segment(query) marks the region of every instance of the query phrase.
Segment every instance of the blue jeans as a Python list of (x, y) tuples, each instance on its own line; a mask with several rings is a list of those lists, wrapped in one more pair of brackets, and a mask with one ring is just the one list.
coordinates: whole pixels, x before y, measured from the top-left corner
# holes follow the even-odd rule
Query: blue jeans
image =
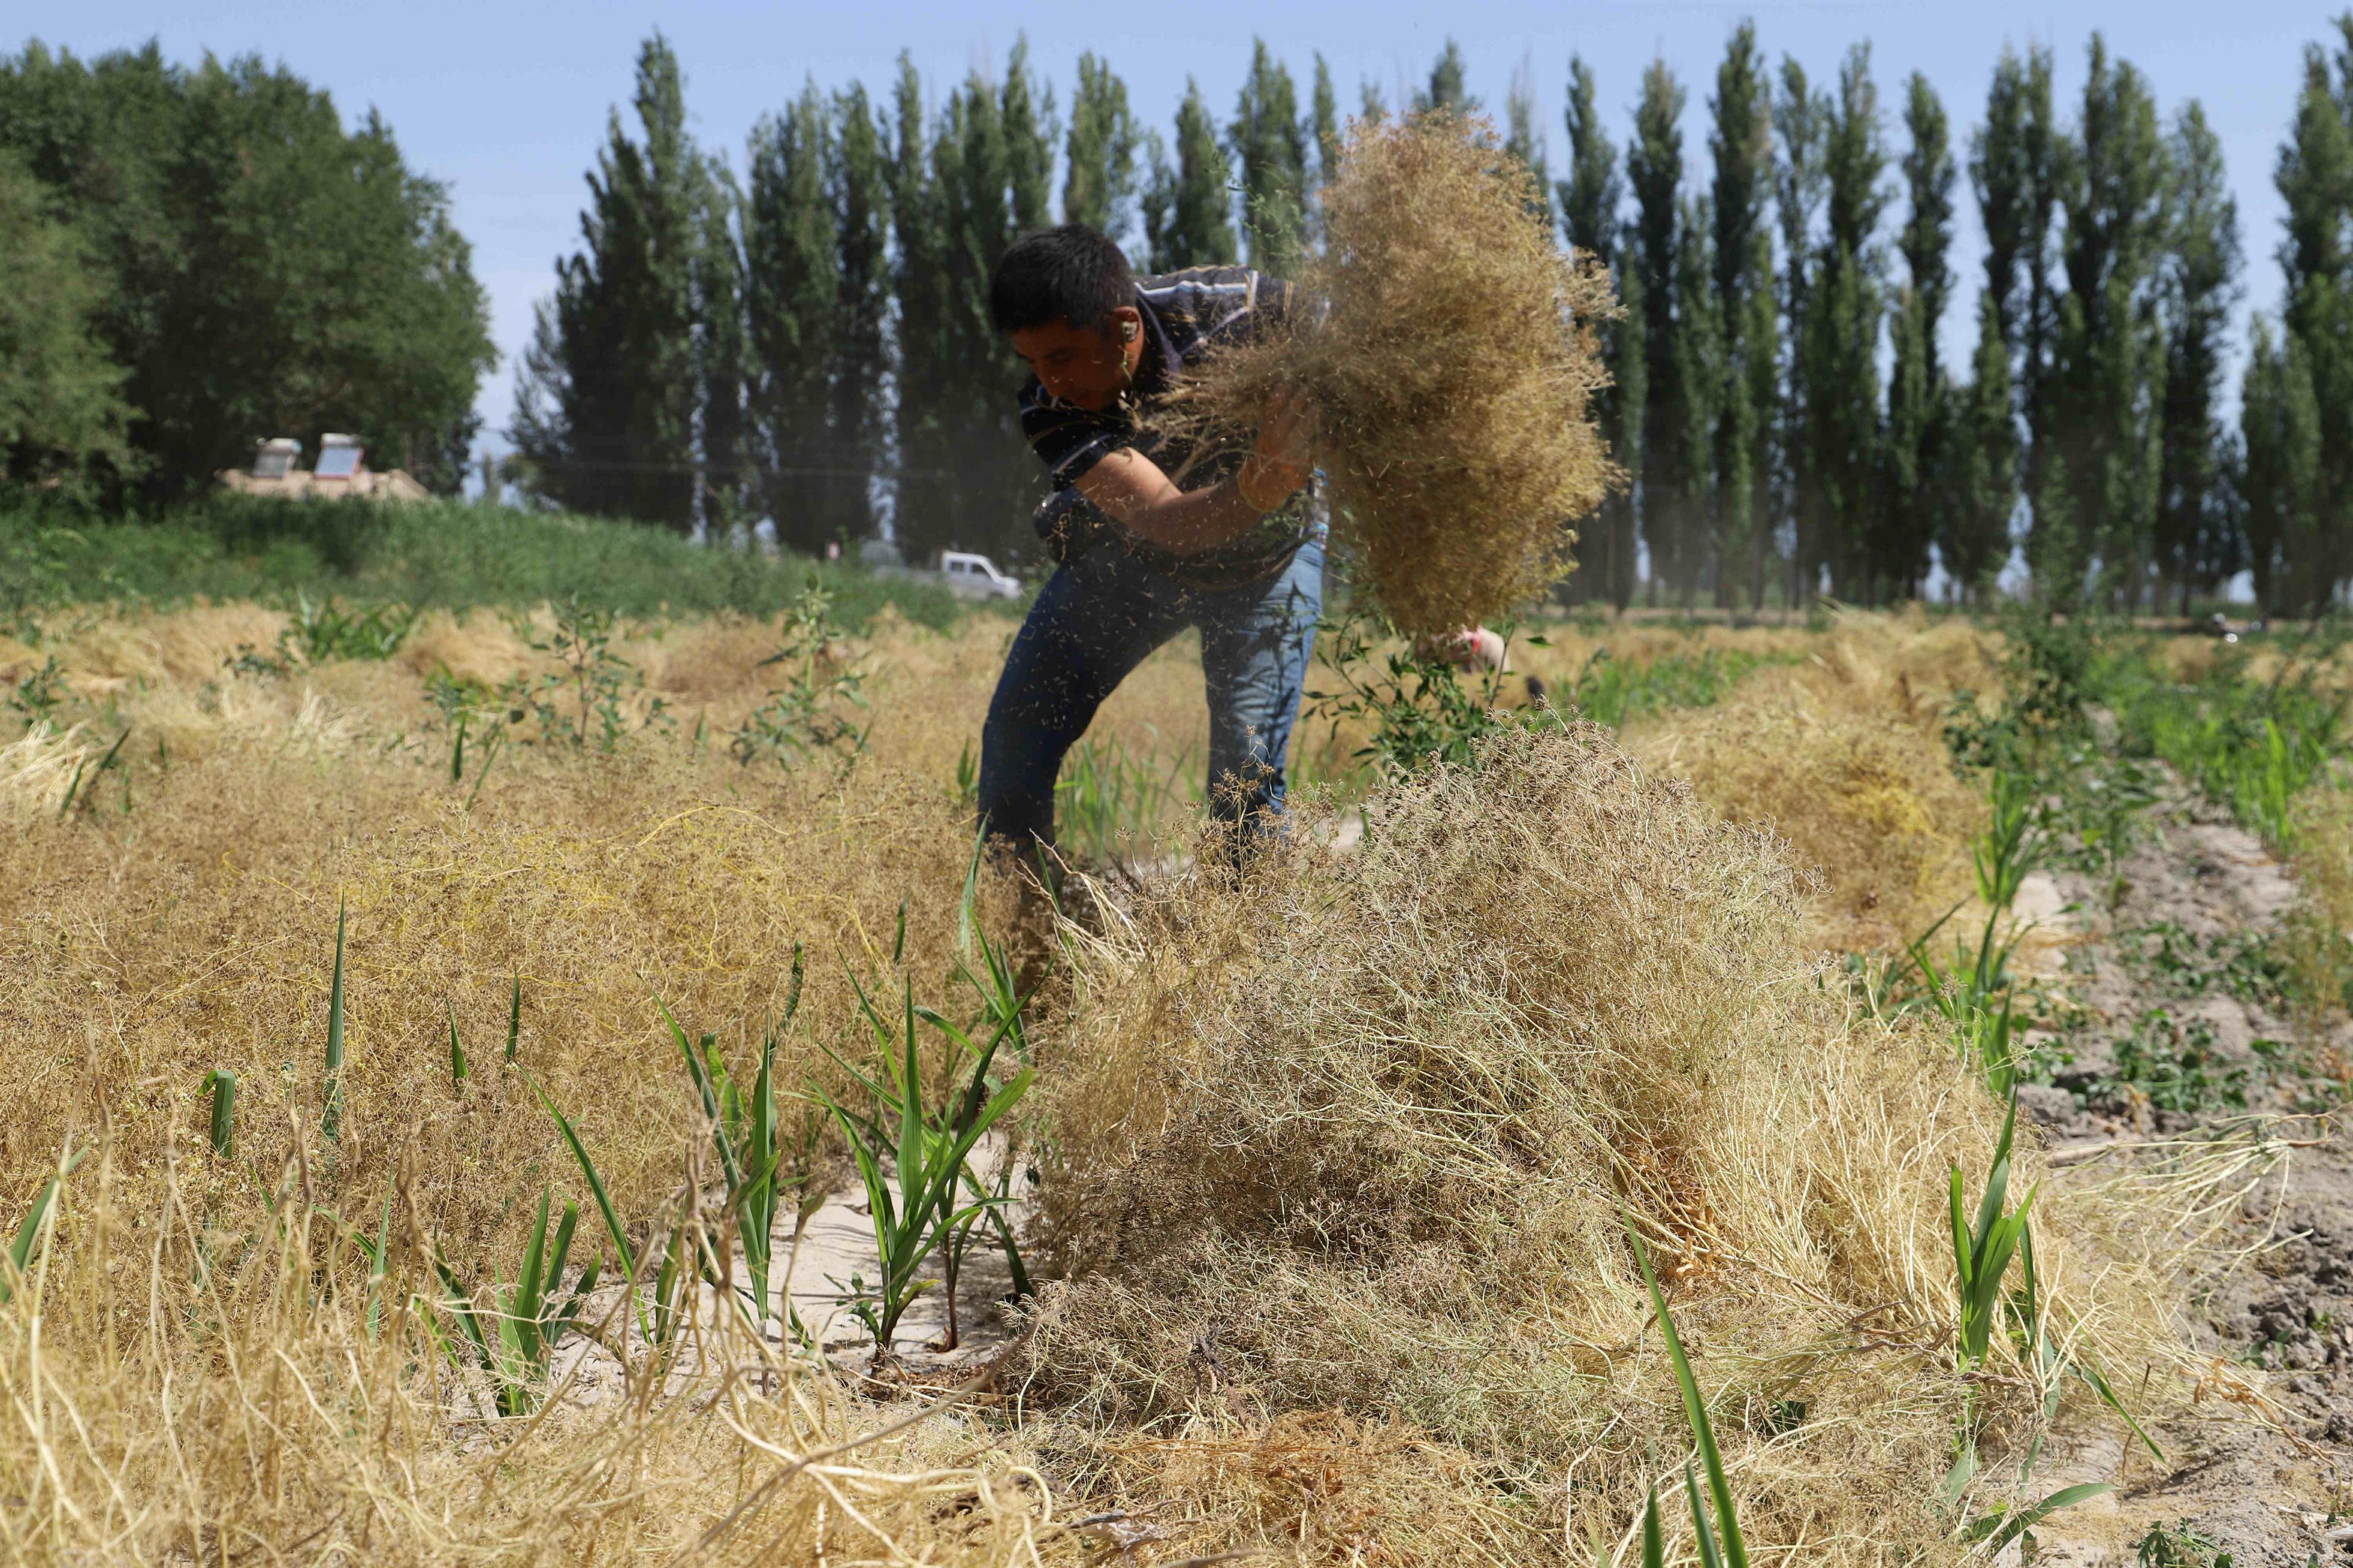
[(985, 724), (977, 789), (979, 807), (990, 835), (1008, 838), (1026, 852), (1031, 844), (1053, 845), (1054, 789), (1066, 752), (1082, 738), (1101, 703), (1147, 656), (1189, 625), (1199, 630), (1210, 727), (1208, 774), (1212, 815), (1226, 822), (1262, 821), (1282, 811), (1285, 760), (1319, 618), (1325, 547), (1311, 539), (1277, 576), (1261, 584), (1219, 592), (1188, 588), (1144, 564), (1115, 542), (1104, 542), (1058, 570), (1041, 592), (1012, 645)]

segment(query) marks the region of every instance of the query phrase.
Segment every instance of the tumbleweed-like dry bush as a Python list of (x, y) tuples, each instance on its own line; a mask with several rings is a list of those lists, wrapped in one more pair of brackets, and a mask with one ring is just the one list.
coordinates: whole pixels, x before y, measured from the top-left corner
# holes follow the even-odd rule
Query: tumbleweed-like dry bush
[(1485, 122), (1444, 113), (1353, 127), (1336, 175), (1322, 195), (1328, 248), (1303, 264), (1297, 280), (1329, 303), (1328, 314), (1212, 357), (1177, 401), (1171, 423), (1248, 438), (1269, 399), (1293, 385), (1309, 392), (1323, 417), (1316, 456), (1330, 479), (1339, 542), (1360, 561), (1356, 581), (1406, 634), (1439, 634), (1520, 610), (1567, 570), (1568, 523), (1590, 510), (1618, 477), (1587, 407), (1604, 380), (1592, 328), (1616, 309), (1606, 271), (1571, 260), (1550, 236), (1546, 193), (1523, 164), (1498, 154)]
[[(1364, 848), (1345, 858), (1302, 848), (1239, 889), (1201, 880), (1115, 924), (1080, 967), (1082, 1001), (1050, 1076), (1044, 1111), (1060, 1166), (1045, 1185), (1040, 1228), (1068, 1276), (1043, 1307), (1028, 1396), (1068, 1419), (1164, 1435), (1158, 1462), (1198, 1462), (1217, 1426), (1333, 1408), (1405, 1427), (1407, 1439), (1325, 1436), (1326, 1463), (1360, 1504), (1380, 1499), (1389, 1454), (1408, 1486), (1388, 1538), (1423, 1539), (1410, 1561), (1525, 1561), (1580, 1516), (1620, 1539), (1651, 1478), (1666, 1485), (1685, 1452), (1679, 1406), (1620, 1224), (1622, 1209), (1661, 1253), (1739, 1453), (1737, 1486), (1752, 1540), (1805, 1544), (1809, 1563), (1893, 1563), (1939, 1551), (1931, 1499), (1968, 1387), (1936, 1350), (1956, 1311), (1943, 1205), (1947, 1164), (1982, 1170), (2001, 1111), (1934, 1037), (1870, 1022), (1815, 967), (1796, 874), (1767, 834), (1726, 824), (1593, 729), (1495, 741), (1476, 771), (1447, 771), (1375, 798)], [(2055, 1202), (2037, 1243), (2047, 1282), (2110, 1363), (2132, 1373), (2172, 1356), (2154, 1274), (2100, 1238), (2101, 1216)], [(1979, 1393), (2013, 1423), (2030, 1404), (1990, 1380)], [(1319, 1538), (1319, 1552), (1347, 1562), (1347, 1542)]]

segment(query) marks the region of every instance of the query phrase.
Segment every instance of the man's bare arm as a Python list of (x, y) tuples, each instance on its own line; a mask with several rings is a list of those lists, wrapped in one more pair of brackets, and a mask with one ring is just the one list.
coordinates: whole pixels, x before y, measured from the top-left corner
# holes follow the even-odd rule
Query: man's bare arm
[(1290, 395), (1269, 406), (1256, 447), (1235, 479), (1189, 492), (1181, 490), (1154, 461), (1129, 448), (1108, 454), (1075, 482), (1082, 494), (1113, 518), (1151, 542), (1180, 554), (1191, 554), (1220, 545), (1251, 530), (1264, 514), (1277, 509), (1305, 483), (1310, 471), (1309, 447), (1316, 426), (1315, 410), (1303, 396)]
[(1101, 510), (1146, 540), (1180, 554), (1191, 554), (1227, 542), (1254, 528), (1264, 513), (1242, 498), (1239, 485), (1230, 480), (1189, 492), (1180, 490), (1156, 464), (1138, 452), (1124, 449), (1106, 456), (1076, 481), (1076, 488)]

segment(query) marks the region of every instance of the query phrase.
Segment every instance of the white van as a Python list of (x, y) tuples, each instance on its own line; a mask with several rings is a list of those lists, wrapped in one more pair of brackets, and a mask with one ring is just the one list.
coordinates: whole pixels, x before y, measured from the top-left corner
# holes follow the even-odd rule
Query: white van
[(1023, 591), (1018, 582), (1004, 574), (986, 556), (969, 552), (944, 552), (939, 568), (950, 591), (961, 596), (977, 598), (1018, 598)]

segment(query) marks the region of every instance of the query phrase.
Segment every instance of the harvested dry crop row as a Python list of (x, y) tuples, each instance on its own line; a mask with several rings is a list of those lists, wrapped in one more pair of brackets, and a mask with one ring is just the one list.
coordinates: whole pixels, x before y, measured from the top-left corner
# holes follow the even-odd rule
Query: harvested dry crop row
[[(1343, 858), (1301, 847), (1239, 889), (1204, 879), (1140, 910), (1127, 933), (1092, 947), (1068, 1052), (1044, 1074), (1050, 1141), (1063, 1165), (1044, 1185), (1046, 1237), (1071, 1275), (1049, 1296), (1034, 1348), (1033, 1395), (1085, 1431), (1141, 1424), (1170, 1435), (1152, 1462), (1173, 1477), (1223, 1427), (1321, 1410), (1398, 1422), (1462, 1460), (1459, 1486), (1416, 1444), (1355, 1442), (1328, 1460), (1357, 1504), (1392, 1486), (1452, 1497), (1455, 1544), (1410, 1560), (1529, 1560), (1568, 1512), (1623, 1526), (1686, 1452), (1680, 1406), (1620, 1226), (1621, 1208), (1653, 1241), (1719, 1415), (1751, 1539), (1808, 1544), (1808, 1562), (1871, 1563), (1947, 1550), (1933, 1496), (1969, 1400), (2016, 1431), (2037, 1401), (2013, 1362), (1971, 1391), (1945, 1350), (1957, 1308), (1944, 1211), (1948, 1166), (1983, 1171), (2003, 1114), (1936, 1036), (1862, 1016), (1810, 953), (1799, 879), (1770, 835), (1720, 820), (1682, 784), (1651, 776), (1597, 728), (1494, 740), (1479, 761), (1376, 796), (1363, 849)], [(2155, 1277), (2110, 1238), (2107, 1217), (2047, 1193), (2037, 1207), (2042, 1281), (2122, 1381), (2173, 1355)], [(1484, 1544), (1508, 1482), (1524, 1540)], [(1434, 1529), (1446, 1510), (1425, 1500), (1395, 1530)]]

